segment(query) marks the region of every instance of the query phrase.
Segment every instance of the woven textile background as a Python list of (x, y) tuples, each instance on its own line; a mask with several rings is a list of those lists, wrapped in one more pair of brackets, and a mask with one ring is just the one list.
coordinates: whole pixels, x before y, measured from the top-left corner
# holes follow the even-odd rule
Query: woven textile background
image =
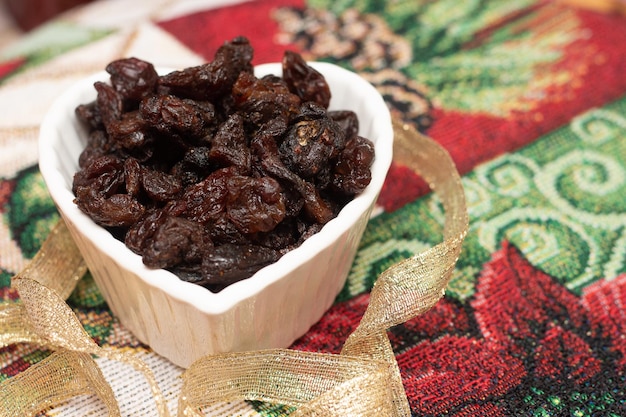
[[(255, 64), (280, 60), (285, 49), (299, 50), (307, 59), (329, 61), (358, 72), (380, 90), (395, 117), (414, 125), (448, 149), (462, 175), (470, 216), (470, 231), (445, 298), (429, 313), (389, 330), (412, 411), (415, 416), (626, 416), (626, 18), (571, 7), (557, 1), (509, 0), (417, 0), (388, 2), (373, 0), (269, 0), (242, 2), (101, 0), (63, 15), (0, 51), (0, 302), (10, 303), (18, 297), (9, 280), (31, 259), (59, 217), (37, 169), (36, 143), (39, 123), (52, 100), (70, 84), (121, 56), (137, 56), (159, 65), (182, 68), (209, 60), (224, 41), (239, 35), (249, 36), (255, 49)], [(332, 309), (291, 347), (306, 351), (338, 352), (367, 307), (369, 290), (379, 273), (391, 265), (440, 241), (443, 213), (438, 201), (416, 174), (396, 162), (391, 169), (346, 284)], [(112, 315), (91, 278), (86, 275), (68, 301), (92, 337), (98, 344), (134, 351), (149, 363), (175, 413), (181, 370), (139, 343)], [(118, 363), (97, 360), (114, 390), (124, 416), (149, 416), (154, 414), (149, 388), (139, 375)], [(0, 381), (13, 376), (50, 354), (26, 343), (0, 349)], [(207, 415), (287, 416), (290, 409), (252, 401), (215, 406)], [(41, 414), (48, 416), (99, 416), (107, 413), (96, 398), (81, 397)]]

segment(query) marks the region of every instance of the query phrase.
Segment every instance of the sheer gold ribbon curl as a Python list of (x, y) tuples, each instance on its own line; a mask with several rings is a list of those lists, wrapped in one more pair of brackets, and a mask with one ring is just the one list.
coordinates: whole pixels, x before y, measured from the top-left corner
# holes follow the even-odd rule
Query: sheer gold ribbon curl
[[(201, 416), (203, 407), (215, 403), (242, 399), (263, 401), (295, 407), (294, 417), (382, 416), (409, 417), (410, 410), (393, 350), (387, 335), (387, 329), (426, 312), (436, 304), (443, 295), (461, 250), (462, 243), (468, 230), (468, 218), (461, 181), (452, 160), (443, 148), (408, 125), (394, 122), (394, 159), (420, 174), (439, 197), (445, 211), (443, 242), (391, 267), (380, 275), (371, 292), (369, 305), (358, 327), (349, 337), (339, 355), (280, 349), (211, 355), (196, 361), (183, 373), (183, 384), (178, 404), (178, 416)], [(12, 279), (22, 301), (0, 305), (0, 347), (22, 342), (33, 343), (55, 350), (48, 358), (16, 376), (0, 383), (0, 416), (30, 415), (80, 394), (95, 394), (107, 405), (110, 416), (119, 416), (120, 412), (112, 391), (90, 355), (103, 356), (130, 364), (144, 375), (151, 387), (159, 415), (164, 417), (169, 415), (165, 401), (151, 371), (144, 362), (130, 354), (100, 347), (89, 337), (72, 311), (64, 301), (87, 269), (62, 222), (52, 232), (40, 251), (26, 269)]]

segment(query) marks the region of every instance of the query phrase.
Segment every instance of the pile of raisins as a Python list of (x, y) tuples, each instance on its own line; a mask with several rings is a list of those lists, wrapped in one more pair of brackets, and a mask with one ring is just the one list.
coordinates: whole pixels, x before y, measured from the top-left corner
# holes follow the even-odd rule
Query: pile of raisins
[(275, 261), (318, 231), (370, 183), (374, 148), (370, 141), (358, 135), (358, 119), (353, 111), (327, 111), (331, 94), (326, 80), (297, 53), (286, 51), (282, 62), (283, 76), (255, 77), (252, 64), (253, 50), (247, 38), (238, 37), (220, 47), (212, 62), (159, 76), (151, 63), (135, 58), (118, 59), (106, 66), (111, 83), (96, 82), (97, 99), (76, 108), (76, 115), (89, 129), (88, 143), (79, 160), (79, 171), (74, 175), (73, 190), (78, 207), (137, 253), (148, 267), (168, 269), (184, 280), (218, 291), (232, 283), (251, 276), (262, 267)]

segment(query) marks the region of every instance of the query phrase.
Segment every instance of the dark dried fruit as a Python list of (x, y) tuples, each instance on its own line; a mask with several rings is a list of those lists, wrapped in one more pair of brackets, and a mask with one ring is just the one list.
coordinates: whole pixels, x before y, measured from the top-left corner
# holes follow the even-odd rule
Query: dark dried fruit
[(97, 92), (97, 96), (95, 104), (99, 117), (108, 133), (110, 124), (115, 121), (120, 120), (123, 110), (123, 100), (120, 94), (115, 91), (114, 88), (109, 85), (102, 82), (96, 82), (94, 86)]
[(299, 54), (291, 51), (286, 51), (282, 60), (283, 77), (290, 90), (304, 101), (312, 101), (327, 109), (331, 98), (330, 89), (323, 75), (313, 68), (309, 66)]
[(124, 100), (139, 101), (144, 97), (153, 93), (157, 85), (158, 79), (158, 75), (152, 64), (135, 58), (127, 58), (114, 61), (107, 65), (106, 70), (111, 76), (111, 83), (115, 90), (122, 96)]
[(364, 190), (371, 180), (371, 174), (370, 167), (373, 161), (374, 155), (374, 146), (370, 140), (358, 136), (348, 142), (340, 155), (334, 171), (333, 184), (335, 189), (347, 195), (356, 195)]
[(138, 160), (134, 158), (129, 158), (124, 161), (124, 175), (126, 191), (128, 194), (134, 197), (137, 197), (141, 191), (142, 177), (142, 168)]
[(325, 224), (336, 215), (335, 214), (329, 204), (322, 199), (318, 191), (312, 183), (306, 181), (285, 166), (281, 160), (275, 143), (271, 137), (261, 135), (254, 138), (252, 144), (259, 156), (261, 168), (271, 176), (289, 183), (300, 195), (303, 199), (304, 203), (303, 207), (306, 216), (318, 223)]
[(162, 134), (176, 135), (180, 135), (184, 137), (196, 138), (202, 136), (205, 120), (205, 116), (198, 107), (192, 104), (187, 101), (172, 95), (155, 95), (145, 98), (141, 103), (139, 109), (142, 118), (145, 124), (151, 128)]
[(94, 160), (109, 153), (111, 150), (111, 143), (106, 133), (102, 130), (93, 130), (89, 135), (87, 141), (87, 145), (81, 153), (79, 157), (79, 166), (82, 168), (89, 164)]
[(137, 254), (141, 255), (146, 247), (152, 239), (154, 235), (164, 222), (168, 216), (167, 211), (160, 209), (154, 209), (150, 211), (147, 211), (143, 217), (129, 228), (125, 236), (124, 241), (127, 247)]
[(236, 113), (228, 118), (219, 128), (212, 141), (212, 145), (209, 154), (209, 160), (217, 165), (221, 167), (234, 166), (240, 169), (241, 174), (249, 174), (251, 171), (251, 154), (247, 143), (246, 134), (244, 128), (243, 119), (240, 114)]
[(175, 199), (181, 194), (183, 189), (180, 180), (176, 177), (163, 172), (147, 168), (143, 168), (141, 178), (142, 187), (149, 199), (158, 202), (166, 202)]
[(130, 151), (144, 147), (150, 139), (150, 137), (144, 129), (146, 121), (137, 111), (123, 113), (119, 119), (113, 120), (108, 124), (107, 131), (110, 137), (118, 146)]
[(236, 175), (236, 171), (230, 168), (224, 168), (214, 172), (200, 182), (191, 186), (187, 187), (181, 199), (170, 206), (170, 212), (180, 212), (183, 216), (199, 223), (204, 224), (216, 219), (226, 210), (226, 201), (228, 194), (228, 180), (231, 176)]
[(145, 211), (145, 207), (141, 205), (138, 201), (128, 194), (114, 194), (109, 197), (104, 197), (94, 189), (87, 187), (78, 187), (76, 190), (76, 203), (80, 209), (92, 217), (96, 223), (110, 227), (128, 227), (134, 224), (141, 219)]
[(370, 180), (370, 166), (374, 156), (372, 143), (358, 136), (358, 120), (352, 111), (327, 111), (330, 91), (324, 77), (295, 53), (287, 52), (283, 61), (284, 78), (273, 75), (255, 78), (251, 63), (253, 51), (247, 39), (238, 37), (220, 47), (210, 63), (159, 76), (150, 63), (134, 58), (115, 60), (107, 66), (111, 83), (96, 82), (97, 99), (76, 108), (77, 118), (83, 122), (89, 133), (73, 183), (76, 204), (97, 223), (107, 228), (151, 268), (167, 268), (184, 280), (218, 291), (236, 281), (247, 278), (317, 232), (356, 194), (363, 190)]
[(306, 115), (306, 110), (311, 113), (310, 108), (315, 107), (319, 110), (324, 110), (315, 105), (311, 106), (309, 102), (305, 109), (305, 114), (297, 117), (297, 122), (291, 126), (279, 148), (282, 160), (292, 171), (305, 178), (313, 178), (326, 169), (343, 148), (344, 144), (344, 133), (336, 123), (324, 113), (320, 117), (317, 112), (310, 116)]
[(251, 234), (261, 232), (268, 232), (274, 229), (285, 217), (285, 206), (284, 199), (279, 183), (271, 177), (254, 178), (243, 176), (233, 176), (227, 180), (228, 194), (226, 204), (226, 208), (229, 220), (244, 234)]
[(181, 97), (214, 102), (229, 92), (241, 72), (253, 73), (252, 63), (253, 49), (246, 38), (239, 37), (220, 47), (216, 53), (212, 62), (202, 65), (173, 72), (160, 78), (160, 85), (172, 94)]
[(203, 227), (197, 223), (183, 218), (168, 216), (159, 226), (154, 233), (143, 249), (143, 260), (146, 265), (153, 268), (169, 268), (177, 265), (181, 263), (201, 263), (204, 255), (212, 245)]
[(261, 79), (256, 78), (253, 74), (247, 73), (241, 73), (233, 87), (232, 93), (235, 105), (238, 111), (244, 114), (247, 122), (259, 125), (275, 118), (279, 118), (287, 120), (296, 115), (301, 102), (298, 96), (290, 92), (285, 82), (281, 79), (274, 77), (265, 77)]
[(235, 282), (247, 278), (263, 267), (278, 260), (280, 254), (278, 251), (265, 247), (253, 245), (241, 245), (226, 244), (216, 247), (202, 261), (202, 272), (203, 279), (198, 284), (214, 287), (222, 288)]
[(96, 101), (93, 102), (79, 105), (75, 110), (78, 119), (87, 124), (90, 129), (103, 129), (104, 127), (100, 114), (96, 106)]
[(124, 182), (123, 161), (119, 158), (113, 155), (104, 155), (94, 159), (88, 164), (74, 175), (73, 182), (73, 190), (75, 194), (78, 187), (87, 187), (93, 189), (103, 196), (107, 197), (117, 192)]
[(354, 138), (358, 135), (359, 125), (358, 117), (353, 111), (347, 110), (342, 110), (338, 111), (329, 111), (328, 116), (338, 124), (343, 131), (346, 142)]

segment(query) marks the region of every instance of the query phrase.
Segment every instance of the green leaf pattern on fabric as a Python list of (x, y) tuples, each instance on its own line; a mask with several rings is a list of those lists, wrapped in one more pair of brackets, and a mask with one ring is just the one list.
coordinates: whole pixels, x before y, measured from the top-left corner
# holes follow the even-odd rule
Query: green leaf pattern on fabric
[[(340, 1), (317, 0), (309, 2), (310, 7), (333, 11), (338, 16), (350, 9), (355, 9), (364, 14), (371, 13), (382, 18), (393, 32), (403, 37), (412, 47), (413, 58), (411, 63), (400, 69), (409, 78), (427, 86), (434, 102), (443, 108), (462, 111), (485, 112), (503, 117), (515, 110), (528, 110), (545, 87), (566, 82), (567, 77), (561, 77), (560, 73), (542, 71), (542, 67), (557, 62), (563, 55), (561, 49), (583, 34), (569, 28), (556, 28), (546, 33), (541, 33), (541, 41), (536, 40), (528, 31), (518, 30), (521, 25), (527, 24), (532, 25), (539, 12), (534, 10), (535, 1), (527, 0), (514, 2), (497, 0), (474, 0), (461, 2), (454, 0), (431, 2), (426, 0), (387, 2), (360, 0), (346, 0)], [(506, 19), (513, 16), (517, 17), (510, 22)]]

